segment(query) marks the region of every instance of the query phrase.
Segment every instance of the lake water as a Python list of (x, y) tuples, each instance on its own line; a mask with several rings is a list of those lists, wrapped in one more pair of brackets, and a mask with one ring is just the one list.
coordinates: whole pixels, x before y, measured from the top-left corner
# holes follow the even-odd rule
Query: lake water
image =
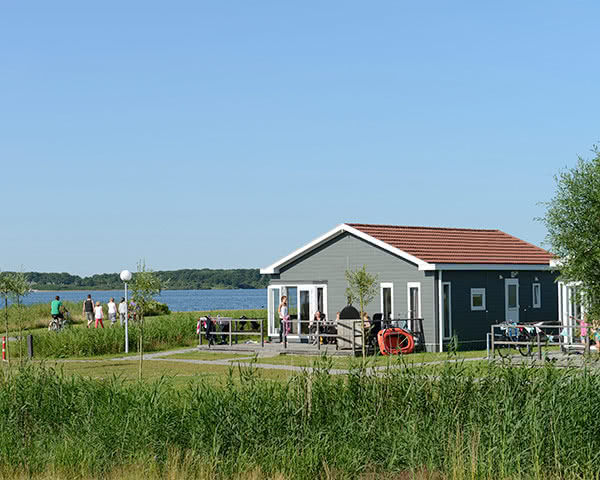
[[(265, 309), (267, 304), (267, 289), (237, 289), (235, 290), (166, 290), (156, 297), (157, 300), (168, 305), (171, 311), (227, 310), (250, 309)], [(61, 300), (83, 302), (89, 293), (94, 301), (99, 301), (104, 304), (113, 296), (117, 303), (124, 294), (123, 290), (113, 291), (45, 291), (33, 292), (24, 298), (24, 304), (47, 303), (51, 302), (57, 294)]]

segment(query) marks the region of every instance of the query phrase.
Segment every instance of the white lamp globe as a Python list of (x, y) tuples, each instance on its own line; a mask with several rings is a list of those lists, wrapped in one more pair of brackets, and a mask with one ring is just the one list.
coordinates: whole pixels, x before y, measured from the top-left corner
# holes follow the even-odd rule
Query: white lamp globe
[(123, 270), (120, 274), (120, 279), (124, 282), (128, 282), (130, 281), (132, 277), (132, 273), (128, 270)]

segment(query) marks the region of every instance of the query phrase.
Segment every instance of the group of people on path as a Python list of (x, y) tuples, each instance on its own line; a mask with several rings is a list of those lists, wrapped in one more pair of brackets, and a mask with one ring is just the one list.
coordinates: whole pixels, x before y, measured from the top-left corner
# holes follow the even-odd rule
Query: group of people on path
[[(87, 328), (91, 328), (91, 327), (95, 320), (94, 328), (98, 328), (99, 323), (102, 329), (104, 327), (103, 323), (104, 315), (102, 304), (98, 301), (94, 302), (92, 299), (91, 294), (88, 294), (87, 298), (83, 303), (82, 315), (87, 321)], [(124, 297), (122, 297), (118, 307), (115, 303), (115, 299), (111, 297), (107, 305), (107, 312), (111, 327), (115, 325), (117, 321), (117, 314), (119, 317), (120, 325), (123, 326), (127, 313), (127, 305)]]

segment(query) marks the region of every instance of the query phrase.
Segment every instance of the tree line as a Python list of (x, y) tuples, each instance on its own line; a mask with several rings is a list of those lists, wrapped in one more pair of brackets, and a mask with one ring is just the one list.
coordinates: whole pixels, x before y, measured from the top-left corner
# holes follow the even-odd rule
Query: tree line
[[(181, 269), (183, 270), (159, 271), (154, 272), (159, 279), (164, 289), (244, 289), (267, 288), (268, 278), (260, 273), (258, 269)], [(66, 273), (23, 272), (32, 289), (43, 290), (109, 290), (122, 288), (123, 284), (119, 277), (119, 273), (111, 273), (97, 274), (83, 277)]]

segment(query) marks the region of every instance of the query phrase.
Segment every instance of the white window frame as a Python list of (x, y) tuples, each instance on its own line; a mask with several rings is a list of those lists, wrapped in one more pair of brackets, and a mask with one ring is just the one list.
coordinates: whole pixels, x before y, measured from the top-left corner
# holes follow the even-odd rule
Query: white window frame
[(393, 320), (395, 316), (394, 301), (394, 284), (391, 282), (382, 282), (380, 285), (380, 303), (381, 313), (383, 316), (384, 310), (384, 297), (383, 292), (384, 288), (389, 288), (391, 291), (391, 319)]
[[(442, 291), (446, 285), (448, 288), (448, 329), (447, 335), (443, 335), (443, 340), (448, 340), (452, 338), (452, 293), (451, 282), (442, 282)], [(442, 330), (444, 326), (444, 320), (442, 317)], [(441, 311), (443, 316), (443, 303)], [(443, 290), (442, 292), (442, 302), (443, 300)]]
[(410, 299), (411, 301), (410, 292), (411, 288), (417, 288), (418, 296), (418, 310), (416, 318), (422, 319), (422, 310), (421, 287), (421, 282), (407, 282), (407, 313), (406, 318), (407, 316), (408, 329), (414, 330), (413, 322), (410, 318)]
[[(532, 284), (532, 308), (541, 308), (541, 283), (536, 282)], [(536, 296), (535, 294), (536, 286), (538, 290), (537, 300), (537, 304), (535, 301)]]
[(410, 292), (411, 288), (418, 288), (418, 309), (417, 318), (422, 318), (422, 312), (421, 289), (421, 282), (407, 282), (407, 318), (411, 317), (410, 316)]
[[(470, 291), (470, 301), (471, 311), (485, 311), (486, 309), (486, 289), (484, 288), (471, 288)], [(473, 300), (475, 295), (482, 295), (482, 306), (474, 306), (473, 304)]]

